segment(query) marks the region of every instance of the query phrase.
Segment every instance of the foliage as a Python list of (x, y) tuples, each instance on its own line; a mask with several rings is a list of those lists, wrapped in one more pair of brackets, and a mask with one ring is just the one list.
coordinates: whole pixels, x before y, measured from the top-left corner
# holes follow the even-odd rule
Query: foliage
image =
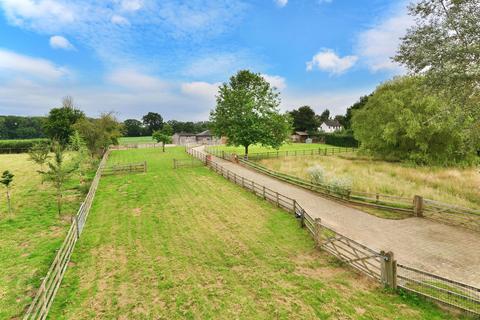
[(146, 135), (150, 135), (155, 131), (156, 131), (160, 130), (163, 126), (163, 119), (161, 115), (157, 113), (153, 112), (148, 112), (147, 114), (142, 117), (143, 124), (145, 125), (147, 130)]
[(74, 151), (81, 152), (86, 146), (85, 142), (78, 131), (76, 129), (74, 132), (70, 137), (68, 147), (69, 150)]
[(62, 103), (62, 107), (58, 108), (54, 108), (50, 110), (48, 117), (44, 125), (44, 129), (47, 136), (52, 139), (57, 140), (62, 146), (66, 146), (68, 144), (70, 136), (74, 133), (74, 124), (81, 119), (86, 118), (83, 112), (75, 108), (72, 97), (65, 97)]
[(183, 122), (175, 120), (170, 120), (167, 122), (172, 128), (174, 133), (199, 133), (203, 131), (208, 130), (210, 127), (210, 122), (208, 121), (190, 122)]
[(35, 145), (40, 144), (44, 145), (48, 145), (50, 143), (49, 139), (26, 139), (24, 140), (0, 140), (0, 153), (21, 153), (26, 152)]
[[(419, 164), (427, 164), (432, 163), (444, 165), (457, 163), (463, 161), (472, 160), (476, 151), (476, 146), (471, 144), (465, 129), (472, 125), (473, 119), (465, 119), (461, 122), (457, 118), (461, 113), (456, 112), (442, 113), (447, 102), (440, 96), (432, 93), (424, 87), (424, 77), (404, 77), (392, 80), (378, 87), (363, 109), (358, 110), (354, 113), (352, 126), (356, 139), (360, 141), (363, 148), (375, 155), (388, 159), (409, 160)], [(461, 106), (450, 105), (447, 107), (454, 111), (460, 110)]]
[(319, 124), (319, 125), (327, 120), (329, 120), (330, 116), (330, 111), (329, 109), (325, 109), (318, 117), (317, 120)]
[(369, 98), (373, 93), (371, 95), (365, 96), (360, 97), (359, 101), (355, 102), (352, 106), (348, 107), (346, 113), (344, 121), (344, 123), (340, 122), (343, 126), (347, 130), (351, 128), (351, 125), (353, 113), (356, 110), (362, 109), (366, 104), (367, 103)]
[(143, 125), (141, 121), (134, 119), (128, 119), (123, 122), (123, 134), (124, 136), (133, 137), (137, 137), (142, 136), (147, 134), (146, 130)]
[(292, 131), (291, 122), (289, 116), (280, 114), (278, 107), (280, 103), (279, 95), (261, 75), (253, 73), (247, 70), (243, 70), (231, 77), (229, 83), (225, 83), (219, 87), (216, 109), (211, 112), (210, 118), (214, 133), (219, 136), (227, 136), (229, 144), (244, 146), (246, 155), (248, 153), (248, 147), (253, 144), (259, 143), (277, 148), (285, 141)]
[(290, 112), (291, 117), (293, 120), (293, 126), (296, 131), (303, 131), (310, 132), (317, 131), (319, 124), (315, 116), (315, 113), (310, 106), (303, 106), (297, 109), (299, 110), (294, 110)]
[(43, 124), (45, 120), (45, 117), (35, 117), (13, 116), (0, 116), (0, 139), (24, 139), (41, 138), (45, 137), (43, 129)]
[(337, 194), (343, 196), (347, 196), (351, 193), (352, 187), (352, 183), (351, 179), (344, 177), (335, 177), (329, 180), (329, 185), (332, 191)]
[(158, 143), (162, 142), (163, 153), (164, 151), (165, 153), (165, 144), (170, 143), (172, 142), (172, 138), (170, 134), (166, 134), (169, 132), (171, 132), (171, 128), (167, 128), (167, 130), (166, 131), (165, 128), (160, 131), (155, 131), (152, 136)]
[(0, 183), (4, 185), (6, 189), (7, 202), (8, 206), (8, 210), (11, 214), (11, 203), (9, 190), (11, 182), (12, 183), (14, 175), (9, 171), (7, 170), (3, 172), (3, 173), (0, 180)]
[(167, 123), (168, 124), (164, 124), (163, 128), (160, 130), (163, 134), (168, 136), (172, 136), (174, 133), (173, 129), (171, 125)]
[(69, 163), (65, 163), (64, 156), (64, 152), (60, 143), (55, 140), (52, 144), (53, 153), (54, 153), (53, 161), (48, 162), (47, 166), (48, 170), (46, 171), (39, 171), (42, 175), (44, 180), (52, 184), (56, 191), (57, 202), (57, 206), (58, 214), (61, 214), (63, 198), (63, 193), (64, 185), (68, 180), (72, 174), (78, 167), (78, 162), (72, 161)]
[(315, 135), (318, 139), (324, 143), (332, 146), (347, 147), (354, 147), (354, 148), (358, 147), (359, 143), (355, 138), (355, 137), (347, 132), (332, 133), (328, 133), (320, 132), (315, 134)]
[(79, 132), (85, 143), (92, 157), (102, 154), (111, 144), (118, 144), (118, 139), (121, 135), (121, 127), (114, 114), (110, 112), (110, 113), (102, 113), (99, 119), (91, 119), (83, 118), (75, 125), (75, 129)]
[(49, 158), (50, 149), (50, 145), (45, 144), (37, 143), (29, 150), (29, 159), (38, 165), (39, 165), (41, 170), (43, 170), (43, 167)]
[(310, 177), (310, 179), (312, 182), (313, 183), (321, 185), (325, 183), (325, 170), (322, 166), (318, 165), (314, 165), (314, 166), (308, 168), (307, 171), (307, 172)]

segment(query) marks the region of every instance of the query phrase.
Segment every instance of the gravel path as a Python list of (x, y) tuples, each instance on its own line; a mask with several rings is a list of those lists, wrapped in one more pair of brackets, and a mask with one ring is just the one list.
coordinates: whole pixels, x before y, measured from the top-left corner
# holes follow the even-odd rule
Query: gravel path
[[(262, 174), (234, 163), (217, 158), (212, 159), (233, 172), (266, 186), (271, 189), (294, 199), (314, 218), (319, 217), (338, 232), (370, 247), (377, 250), (393, 251), (398, 262), (431, 272), (448, 278), (475, 286), (480, 287), (480, 233), (456, 227), (425, 219), (413, 217), (401, 220), (392, 220), (379, 218), (364, 212), (324, 198), (317, 194), (290, 184)], [(203, 147), (197, 147), (197, 151), (203, 151)]]

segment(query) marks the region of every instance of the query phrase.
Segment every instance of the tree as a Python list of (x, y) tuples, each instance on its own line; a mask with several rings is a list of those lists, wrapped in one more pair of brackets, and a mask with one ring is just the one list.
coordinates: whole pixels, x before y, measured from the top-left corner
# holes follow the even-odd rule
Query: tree
[(362, 109), (366, 104), (368, 101), (368, 99), (372, 94), (369, 95), (360, 97), (359, 101), (355, 102), (352, 106), (348, 107), (346, 113), (343, 125), (345, 129), (349, 129), (351, 128), (351, 124), (353, 113), (356, 110)]
[(311, 108), (310, 106), (301, 106), (298, 110), (294, 110), (290, 112), (290, 114), (293, 120), (293, 126), (295, 130), (300, 131), (305, 131), (312, 132), (317, 130), (319, 124), (315, 116), (315, 112)]
[[(361, 142), (361, 147), (376, 155), (387, 159), (402, 160), (407, 160), (420, 164), (436, 164), (445, 165), (474, 160), (476, 151), (475, 145), (471, 143), (469, 135), (465, 133), (465, 128), (471, 127), (475, 119), (463, 119), (463, 125), (459, 126), (460, 122), (455, 113), (440, 117), (436, 117), (442, 110), (446, 102), (443, 96), (432, 92), (425, 84), (425, 77), (400, 77), (379, 86), (363, 108), (353, 112), (352, 127), (354, 131), (355, 138)], [(456, 110), (461, 109), (462, 105), (450, 106)]]
[(147, 132), (150, 136), (154, 131), (160, 130), (163, 126), (163, 119), (161, 115), (157, 113), (151, 112), (142, 117), (143, 123), (147, 128)]
[(336, 115), (334, 118), (334, 120), (338, 121), (338, 123), (340, 123), (344, 129), (345, 127), (346, 129), (346, 116), (342, 115)]
[(214, 133), (219, 136), (227, 136), (229, 144), (245, 146), (245, 154), (248, 154), (248, 147), (253, 144), (260, 143), (267, 146), (278, 148), (287, 138), (291, 133), (292, 129), (290, 116), (280, 114), (278, 107), (280, 103), (279, 95), (261, 75), (253, 73), (247, 70), (242, 70), (230, 78), (229, 83), (225, 83), (219, 87), (216, 109), (211, 112), (210, 117)]
[(166, 135), (171, 136), (174, 134), (173, 128), (167, 123), (168, 124), (164, 124), (163, 128), (161, 130), (162, 133)]
[(86, 146), (90, 153), (91, 157), (102, 154), (111, 144), (118, 144), (118, 139), (121, 135), (121, 127), (118, 121), (111, 111), (110, 113), (102, 113), (99, 119), (91, 119), (83, 118), (73, 127), (78, 131), (85, 142)]
[(7, 202), (8, 208), (8, 212), (11, 213), (11, 206), (10, 191), (9, 193), (10, 188), (10, 184), (12, 183), (14, 175), (7, 170), (3, 172), (3, 173), (0, 180), (0, 183), (4, 185), (6, 189)]
[(165, 144), (170, 143), (172, 142), (172, 138), (171, 135), (162, 130), (163, 131), (155, 131), (152, 136), (157, 142), (158, 143), (162, 142), (162, 147), (164, 153), (165, 151)]
[(330, 112), (329, 109), (325, 109), (320, 115), (318, 119), (320, 123), (320, 124), (328, 120), (329, 120), (330, 116)]
[(48, 117), (44, 125), (44, 129), (47, 136), (53, 139), (58, 141), (62, 146), (66, 146), (68, 144), (70, 136), (73, 134), (74, 130), (73, 125), (79, 120), (85, 117), (83, 112), (75, 108), (72, 97), (64, 97), (61, 108), (54, 108), (50, 110)]
[(401, 63), (414, 73), (427, 76), (427, 84), (449, 91), (453, 95), (467, 97), (474, 91), (478, 92), (480, 85), (480, 69), (478, 65), (480, 58), (480, 6), (477, 0), (421, 0), (409, 5), (409, 14), (416, 17), (416, 25), (409, 29), (402, 41), (394, 60)]
[(50, 145), (38, 143), (33, 146), (29, 151), (29, 159), (35, 163), (40, 166), (40, 171), (43, 171), (43, 167), (49, 158), (50, 149)]
[(53, 141), (52, 147), (54, 154), (53, 162), (48, 162), (48, 171), (39, 171), (43, 176), (44, 180), (52, 184), (56, 191), (57, 204), (58, 214), (61, 214), (63, 198), (63, 189), (64, 185), (68, 180), (71, 175), (78, 167), (78, 163), (76, 162), (68, 164), (65, 164), (64, 159), (64, 153), (62, 147), (58, 141)]
[(142, 136), (144, 132), (144, 129), (141, 121), (134, 119), (128, 119), (123, 122), (124, 128), (124, 134), (125, 136), (134, 137)]

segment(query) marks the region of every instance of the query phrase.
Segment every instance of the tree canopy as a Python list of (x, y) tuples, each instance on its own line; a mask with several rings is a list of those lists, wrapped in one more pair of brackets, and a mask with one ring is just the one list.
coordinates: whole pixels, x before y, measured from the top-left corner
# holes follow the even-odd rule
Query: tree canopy
[(48, 117), (44, 125), (44, 129), (47, 136), (52, 139), (57, 141), (64, 146), (68, 144), (70, 136), (75, 132), (73, 127), (76, 122), (85, 117), (84, 113), (75, 107), (73, 103), (73, 99), (70, 97), (65, 97), (62, 103), (62, 107), (58, 108), (54, 108), (50, 110)]
[(230, 78), (229, 82), (221, 85), (217, 96), (217, 104), (215, 110), (211, 111), (210, 118), (214, 133), (219, 136), (226, 136), (229, 144), (245, 146), (245, 154), (248, 154), (248, 147), (253, 144), (260, 143), (260, 144), (277, 148), (285, 141), (292, 131), (291, 120), (289, 114), (280, 114), (279, 109), (280, 100), (279, 95), (261, 75), (247, 70), (242, 70)]
[(131, 137), (135, 137), (142, 136), (146, 134), (145, 129), (142, 122), (138, 120), (134, 119), (128, 119), (123, 122), (123, 132), (125, 136)]
[[(447, 116), (439, 116), (440, 112), (445, 104), (444, 96), (432, 93), (425, 84), (425, 77), (400, 77), (379, 86), (364, 107), (353, 112), (352, 126), (354, 131), (355, 138), (361, 142), (361, 146), (376, 155), (389, 159), (409, 160), (419, 164), (436, 164), (445, 165), (458, 163), (475, 157), (475, 145), (471, 143), (467, 130), (472, 124), (473, 119), (466, 121), (461, 125), (454, 113)], [(463, 106), (457, 105), (450, 107), (458, 110)]]
[(163, 119), (161, 115), (157, 113), (153, 112), (148, 112), (147, 114), (142, 117), (143, 124), (146, 126), (147, 130), (147, 134), (150, 135), (155, 131), (160, 130), (163, 126)]
[(303, 106), (295, 110), (291, 111), (290, 114), (293, 121), (293, 126), (295, 130), (300, 131), (305, 131), (312, 132), (317, 130), (319, 124), (315, 116), (315, 111), (309, 106)]

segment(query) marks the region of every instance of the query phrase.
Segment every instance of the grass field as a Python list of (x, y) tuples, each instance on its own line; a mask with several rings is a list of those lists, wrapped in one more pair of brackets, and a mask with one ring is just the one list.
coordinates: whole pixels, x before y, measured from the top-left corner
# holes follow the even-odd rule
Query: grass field
[[(337, 148), (336, 146), (332, 146), (324, 144), (314, 143), (310, 144), (302, 143), (287, 143), (283, 145), (277, 150), (272, 148), (260, 145), (253, 145), (249, 147), (249, 153), (266, 152), (280, 151), (309, 150), (313, 149), (315, 150), (334, 147)], [(234, 147), (236, 146), (227, 146), (223, 145), (221, 146), (210, 147), (209, 149), (214, 150), (218, 150), (227, 152), (231, 153), (244, 154), (244, 147), (242, 146)]]
[(373, 282), (355, 273), (324, 253), (315, 250), (313, 242), (305, 230), (300, 229), (294, 217), (264, 201), (203, 167), (173, 170), (172, 158), (187, 158), (183, 148), (170, 148), (164, 153), (156, 149), (141, 149), (113, 152), (110, 162), (136, 162), (147, 160), (149, 169), (148, 173), (102, 177), (85, 230), (74, 252), (61, 288), (51, 311), (51, 319), (311, 319), (448, 319), (449, 317), (431, 304), (389, 293)]
[(62, 215), (58, 216), (53, 188), (46, 183), (42, 185), (40, 175), (36, 172), (39, 168), (28, 160), (28, 154), (17, 154), (7, 155), (0, 155), (0, 171), (9, 170), (15, 175), (12, 185), (12, 196), (13, 214), (8, 214), (4, 187), (0, 187), (0, 319), (12, 319), (21, 314), (30, 301), (40, 283), (42, 277), (46, 274), (55, 254), (55, 250), (59, 248), (70, 224), (70, 218), (77, 210), (83, 197), (82, 191), (78, 189), (78, 177), (73, 177), (66, 187), (65, 202)]
[(395, 163), (375, 160), (354, 154), (350, 153), (333, 156), (326, 156), (285, 157), (278, 159), (268, 159), (260, 160), (261, 164), (271, 169), (310, 180), (307, 169), (317, 164), (323, 167), (327, 174), (327, 178), (342, 177), (349, 179), (353, 182), (352, 189), (359, 191), (401, 196), (413, 198), (414, 195), (420, 195), (424, 197), (469, 208), (480, 209), (480, 168), (464, 168), (418, 167), (413, 167), (400, 163)]
[(157, 141), (153, 140), (152, 136), (144, 136), (142, 137), (123, 137), (119, 138), (119, 144), (123, 145), (128, 144), (147, 143), (154, 143)]

